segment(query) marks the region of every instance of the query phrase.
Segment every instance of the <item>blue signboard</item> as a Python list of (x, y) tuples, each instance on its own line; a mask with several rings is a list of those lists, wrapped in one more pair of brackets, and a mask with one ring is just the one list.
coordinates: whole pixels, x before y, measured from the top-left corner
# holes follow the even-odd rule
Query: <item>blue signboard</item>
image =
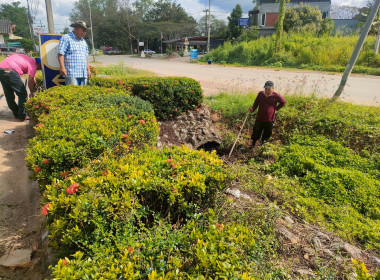
[(44, 87), (46, 89), (56, 86), (65, 85), (65, 79), (60, 74), (60, 68), (58, 60), (58, 47), (60, 38), (64, 35), (60, 34), (39, 34), (39, 39), (40, 53), (42, 64), (42, 71), (43, 75)]
[(240, 18), (238, 24), (240, 26), (249, 26), (250, 24), (250, 19), (248, 18)]
[(191, 49), (190, 52), (190, 59), (198, 59), (198, 49)]

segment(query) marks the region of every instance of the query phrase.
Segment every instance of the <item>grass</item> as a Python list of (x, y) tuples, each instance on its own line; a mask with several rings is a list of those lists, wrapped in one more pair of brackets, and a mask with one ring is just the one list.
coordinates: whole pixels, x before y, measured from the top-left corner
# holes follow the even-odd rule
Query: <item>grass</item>
[[(277, 68), (293, 68), (323, 71), (343, 72), (351, 55), (359, 36), (333, 37), (316, 37), (309, 34), (285, 34), (282, 49), (276, 56), (273, 52), (274, 37), (262, 37), (253, 41), (238, 43), (232, 43), (228, 42), (213, 51), (209, 54), (202, 57), (201, 61), (206, 62), (210, 59), (215, 63), (224, 65), (227, 64), (249, 66), (267, 66)], [(374, 75), (380, 75), (380, 55), (375, 55), (373, 50), (375, 42), (375, 36), (369, 36), (366, 41), (360, 55), (353, 72)]]
[(156, 74), (150, 71), (146, 70), (141, 70), (133, 68), (126, 66), (122, 61), (118, 63), (120, 64), (115, 65), (101, 66), (96, 65), (95, 67), (97, 72), (97, 75), (102, 75), (111, 76), (115, 78), (119, 78), (138, 77), (147, 77), (157, 76)]
[[(380, 108), (356, 105), (343, 102), (331, 102), (326, 99), (320, 99), (313, 97), (287, 96), (288, 105), (278, 112), (272, 143), (261, 146), (252, 158), (245, 148), (250, 132), (246, 130), (237, 147), (237, 152), (245, 160), (233, 168), (233, 172), (245, 188), (265, 197), (270, 201), (275, 202), (302, 219), (312, 222), (338, 234), (345, 239), (359, 244), (363, 247), (380, 251)], [(229, 148), (246, 113), (248, 107), (254, 102), (255, 94), (239, 95), (220, 94), (206, 100), (212, 109), (221, 114), (225, 129), (225, 145)], [(248, 120), (248, 127), (252, 127), (255, 118), (253, 114)], [(264, 179), (269, 173), (274, 179), (270, 181)]]

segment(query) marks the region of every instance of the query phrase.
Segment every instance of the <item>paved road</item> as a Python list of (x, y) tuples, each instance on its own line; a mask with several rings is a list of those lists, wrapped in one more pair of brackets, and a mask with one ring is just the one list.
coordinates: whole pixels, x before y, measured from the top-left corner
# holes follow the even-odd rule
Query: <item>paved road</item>
[[(237, 67), (214, 65), (202, 65), (194, 63), (189, 63), (188, 58), (161, 59), (153, 58), (139, 58), (128, 56), (100, 56), (96, 59), (103, 64), (116, 64), (122, 61), (127, 65), (134, 68), (148, 70), (156, 73), (161, 76), (185, 76), (193, 78), (200, 82), (207, 96), (221, 92), (230, 92), (239, 93), (256, 92), (261, 90), (266, 80), (273, 80), (276, 85), (276, 91), (282, 93), (315, 94), (319, 96), (331, 97), (335, 92), (340, 82), (341, 74), (308, 71), (286, 70), (277, 70), (264, 68)], [(378, 106), (380, 105), (380, 76), (352, 75), (349, 80), (341, 99), (347, 101), (359, 104), (364, 104)]]

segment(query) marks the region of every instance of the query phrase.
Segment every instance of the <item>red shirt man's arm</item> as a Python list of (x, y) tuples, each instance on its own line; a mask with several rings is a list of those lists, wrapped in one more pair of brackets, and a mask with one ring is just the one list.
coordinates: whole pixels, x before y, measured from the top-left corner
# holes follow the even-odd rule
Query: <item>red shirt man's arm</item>
[(252, 107), (252, 112), (254, 112), (256, 110), (260, 103), (260, 91), (256, 98)]
[(279, 94), (277, 94), (277, 100), (279, 104), (275, 107), (276, 111), (280, 110), (281, 108), (285, 106), (286, 102), (286, 100)]

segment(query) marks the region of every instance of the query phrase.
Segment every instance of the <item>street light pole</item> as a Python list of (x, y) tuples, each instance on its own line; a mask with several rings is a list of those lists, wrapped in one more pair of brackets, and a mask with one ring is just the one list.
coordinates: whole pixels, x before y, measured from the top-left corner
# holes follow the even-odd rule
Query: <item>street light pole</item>
[(89, 12), (90, 18), (91, 34), (92, 49), (93, 61), (94, 63), (95, 61), (95, 52), (94, 45), (93, 32), (92, 17), (90, 2), (90, 0), (88, 2)]
[(211, 52), (210, 51), (210, 37), (211, 21), (211, 0), (209, 0), (208, 18), (208, 34), (207, 49), (207, 53)]
[(54, 24), (52, 8), (51, 0), (45, 0), (46, 6), (47, 19), (48, 25), (48, 31), (50, 34), (54, 34), (55, 33)]

